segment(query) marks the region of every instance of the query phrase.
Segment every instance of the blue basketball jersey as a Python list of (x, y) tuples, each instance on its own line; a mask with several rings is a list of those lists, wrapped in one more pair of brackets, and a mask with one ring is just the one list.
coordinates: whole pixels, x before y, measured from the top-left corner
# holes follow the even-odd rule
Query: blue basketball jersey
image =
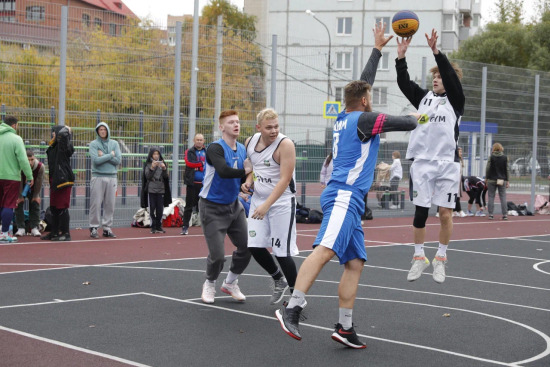
[(338, 116), (333, 129), (333, 170), (331, 178), (328, 185), (336, 185), (345, 189), (350, 190), (359, 194), (363, 197), (368, 191), (373, 181), (375, 168), (379, 147), (380, 138), (378, 134), (374, 135), (367, 141), (363, 142), (359, 139), (357, 131), (358, 120), (362, 112), (349, 112), (343, 111)]
[[(241, 178), (221, 178), (215, 170), (215, 168), (206, 161), (206, 165), (205, 176), (203, 182), (203, 187), (200, 192), (199, 196), (213, 202), (221, 204), (229, 204), (237, 200), (241, 184)], [(211, 144), (219, 144), (223, 147), (225, 159), (228, 166), (235, 169), (244, 169), (243, 163), (246, 158), (246, 149), (243, 144), (237, 142), (237, 150), (235, 151), (230, 147), (227, 144), (222, 138)]]

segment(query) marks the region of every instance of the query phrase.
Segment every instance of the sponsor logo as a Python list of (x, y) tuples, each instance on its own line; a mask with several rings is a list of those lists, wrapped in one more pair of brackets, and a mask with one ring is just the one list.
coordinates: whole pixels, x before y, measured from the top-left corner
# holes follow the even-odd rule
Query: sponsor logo
[(266, 159), (265, 161), (264, 159), (264, 165), (266, 166), (270, 166), (270, 161)]
[(418, 192), (416, 191), (417, 190), (413, 191), (413, 198), (416, 198), (418, 196)]
[(249, 231), (249, 235), (250, 237), (254, 237), (256, 236), (256, 232), (254, 230), (250, 230), (252, 231)]
[(418, 121), (419, 124), (424, 124), (428, 122), (429, 120), (429, 116), (426, 114), (422, 114)]
[(445, 100), (447, 99), (442, 99), (441, 101), (440, 99), (439, 105), (445, 105), (447, 101)]

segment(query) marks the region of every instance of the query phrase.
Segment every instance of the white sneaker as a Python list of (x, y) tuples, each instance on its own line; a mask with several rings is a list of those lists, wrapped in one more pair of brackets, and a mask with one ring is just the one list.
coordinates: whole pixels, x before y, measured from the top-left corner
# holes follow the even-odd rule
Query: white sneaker
[(397, 205), (393, 205), (393, 204), (389, 206), (389, 209), (399, 209), (399, 206)]
[(204, 303), (210, 304), (214, 303), (214, 300), (216, 291), (215, 287), (215, 283), (211, 283), (207, 279), (203, 285), (202, 295), (201, 298)]
[(8, 232), (0, 232), (0, 242), (6, 242), (11, 243), (16, 242), (19, 240), (14, 236), (10, 236)]
[(482, 210), (479, 211), (478, 210), (475, 214), (475, 216), (479, 217), (483, 217), (486, 216), (485, 212), (484, 214)]
[(464, 211), (460, 211), (459, 214), (460, 217), (466, 217), (467, 216), (465, 212)]
[(433, 273), (433, 279), (438, 283), (443, 283), (445, 280), (446, 275), (445, 271), (445, 267), (447, 262), (447, 257), (442, 258), (436, 255), (432, 262), (433, 268), (434, 268)]
[(455, 217), (459, 216), (459, 213), (454, 211), (453, 210), (453, 215), (451, 216)]
[(31, 235), (35, 237), (40, 237), (41, 235), (41, 234), (38, 228), (37, 229), (36, 227), (31, 229)]
[(238, 280), (236, 280), (232, 283), (228, 283), (227, 284), (225, 280), (224, 281), (221, 287), (221, 291), (232, 296), (234, 299), (240, 302), (244, 302), (246, 299), (245, 295), (241, 292), (239, 287), (238, 284)]
[(412, 281), (416, 280), (420, 277), (422, 273), (430, 264), (429, 260), (424, 256), (420, 255), (419, 257), (415, 255), (412, 260), (411, 263), (413, 264), (408, 274), (407, 279), (408, 281)]
[(27, 235), (26, 234), (26, 232), (24, 228), (20, 228), (16, 231), (15, 236), (19, 237)]
[(435, 216), (438, 217), (439, 217), (439, 212), (436, 212)]

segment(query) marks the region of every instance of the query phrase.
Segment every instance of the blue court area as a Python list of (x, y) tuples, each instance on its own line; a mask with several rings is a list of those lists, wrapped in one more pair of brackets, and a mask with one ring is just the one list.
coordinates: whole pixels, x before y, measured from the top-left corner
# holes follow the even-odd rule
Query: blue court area
[[(443, 284), (433, 282), (430, 266), (417, 282), (406, 282), (412, 248), (408, 245), (371, 246), (367, 248), (369, 260), (362, 276), (354, 311), (356, 330), (368, 346), (363, 350), (348, 349), (330, 339), (334, 325), (338, 320), (337, 287), (342, 268), (336, 259), (325, 267), (307, 298), (306, 320), (301, 323), (302, 341), (296, 341), (283, 332), (274, 316), (276, 307), (269, 305), (270, 280), (253, 260), (238, 282), (247, 299), (245, 303), (238, 303), (219, 290), (222, 278), (218, 280), (215, 304), (207, 306), (199, 300), (204, 279), (205, 258), (97, 265), (1, 274), (2, 294), (0, 298), (0, 331), (41, 341), (54, 348), (62, 347), (98, 357), (103, 366), (360, 366), (550, 366), (550, 235), (527, 237), (453, 241), (448, 251), (447, 281)], [(436, 244), (430, 243), (425, 253), (431, 258), (435, 254)], [(303, 250), (296, 259), (299, 265), (309, 252)], [(4, 358), (3, 366), (10, 366), (10, 359)], [(42, 365), (49, 366), (47, 357)]]

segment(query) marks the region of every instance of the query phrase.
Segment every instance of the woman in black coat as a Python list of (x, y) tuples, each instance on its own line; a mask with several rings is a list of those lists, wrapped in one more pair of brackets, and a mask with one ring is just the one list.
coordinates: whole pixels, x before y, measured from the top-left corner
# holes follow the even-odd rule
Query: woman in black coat
[(74, 148), (72, 144), (72, 133), (70, 127), (58, 125), (52, 128), (52, 138), (46, 151), (48, 163), (50, 188), (50, 208), (52, 215), (52, 220), (50, 233), (42, 237), (41, 240), (64, 241), (71, 241), (69, 228), (70, 220), (69, 211), (72, 185), (74, 185), (75, 177), (70, 163), (70, 159), (74, 152)]
[(152, 218), (151, 233), (166, 233), (162, 228), (162, 217), (164, 207), (169, 206), (172, 202), (169, 180), (168, 168), (159, 149), (153, 146), (149, 152), (147, 160), (144, 165), (142, 179), (141, 207), (146, 208), (149, 202), (151, 220)]
[(486, 170), (486, 179), (488, 190), (488, 205), (489, 219), (493, 219), (494, 202), (496, 190), (498, 189), (501, 207), (502, 219), (507, 221), (507, 207), (506, 190), (509, 186), (509, 179), (508, 160), (507, 156), (503, 154), (504, 148), (499, 142), (492, 145), (492, 153), (487, 163)]

